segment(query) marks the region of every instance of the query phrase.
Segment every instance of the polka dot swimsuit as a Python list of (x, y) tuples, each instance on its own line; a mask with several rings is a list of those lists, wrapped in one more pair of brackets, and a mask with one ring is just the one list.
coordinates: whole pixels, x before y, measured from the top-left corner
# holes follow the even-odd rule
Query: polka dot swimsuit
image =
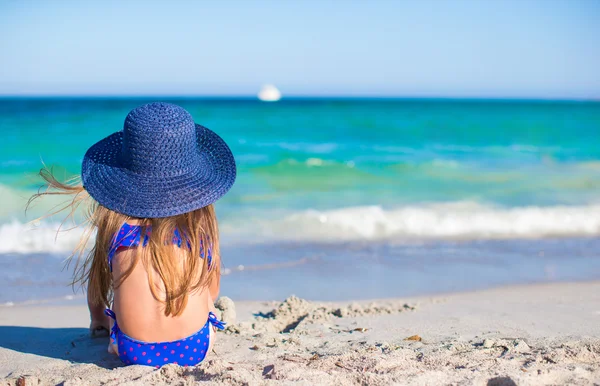
[(106, 314), (116, 320), (112, 330), (111, 337), (117, 345), (120, 359), (125, 365), (135, 364), (159, 367), (166, 364), (171, 363), (177, 364), (181, 366), (192, 366), (201, 362), (206, 356), (210, 342), (210, 331), (211, 325), (220, 329), (224, 329), (224, 324), (215, 317), (214, 313), (210, 312), (208, 320), (201, 330), (190, 336), (179, 340), (168, 342), (147, 342), (139, 341), (128, 336), (121, 331), (118, 327), (115, 314), (110, 310), (106, 310)]
[[(169, 342), (147, 342), (139, 341), (128, 336), (119, 329), (116, 314), (112, 310), (108, 309), (104, 312), (113, 319), (114, 323), (111, 333), (111, 342), (116, 344), (121, 361), (126, 365), (135, 364), (158, 367), (170, 363), (186, 366), (196, 365), (204, 359), (207, 353), (210, 341), (210, 329), (212, 325), (220, 330), (224, 329), (224, 323), (218, 320), (214, 313), (209, 312), (208, 318), (204, 326), (197, 332), (185, 338)], [(109, 251), (108, 258), (109, 266), (112, 272), (112, 259), (120, 247), (132, 247), (140, 245), (142, 227), (124, 224), (118, 233)], [(175, 245), (181, 246), (181, 238), (176, 230), (173, 241)], [(145, 235), (142, 245), (146, 245), (148, 241), (148, 235)], [(209, 250), (208, 256), (210, 268), (211, 258)]]

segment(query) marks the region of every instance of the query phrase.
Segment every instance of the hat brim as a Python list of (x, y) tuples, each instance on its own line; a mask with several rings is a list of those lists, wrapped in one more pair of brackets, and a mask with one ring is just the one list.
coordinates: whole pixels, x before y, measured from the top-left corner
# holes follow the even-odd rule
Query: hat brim
[(193, 211), (211, 204), (218, 200), (232, 187), (236, 177), (236, 166), (232, 152), (223, 139), (211, 130), (196, 124), (199, 133), (197, 138), (201, 162), (198, 169), (184, 175), (170, 176), (150, 176), (137, 174), (126, 168), (120, 162), (123, 138), (123, 132), (114, 133), (95, 144), (86, 152), (82, 165), (82, 181), (87, 192), (101, 205), (122, 214), (139, 218), (160, 218), (173, 216)]

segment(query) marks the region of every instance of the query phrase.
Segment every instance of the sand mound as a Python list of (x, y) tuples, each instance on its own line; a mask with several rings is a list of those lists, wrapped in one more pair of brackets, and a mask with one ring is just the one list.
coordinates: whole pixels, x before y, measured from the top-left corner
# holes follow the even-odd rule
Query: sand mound
[(231, 327), (230, 331), (237, 333), (258, 332), (269, 332), (288, 333), (310, 324), (321, 323), (337, 318), (355, 317), (362, 316), (371, 316), (385, 314), (393, 314), (402, 312), (415, 310), (415, 307), (404, 303), (391, 302), (386, 304), (380, 303), (372, 303), (365, 305), (354, 303), (341, 307), (332, 306), (319, 303), (310, 302), (292, 295), (270, 312), (256, 314), (253, 322), (241, 323), (239, 325)]

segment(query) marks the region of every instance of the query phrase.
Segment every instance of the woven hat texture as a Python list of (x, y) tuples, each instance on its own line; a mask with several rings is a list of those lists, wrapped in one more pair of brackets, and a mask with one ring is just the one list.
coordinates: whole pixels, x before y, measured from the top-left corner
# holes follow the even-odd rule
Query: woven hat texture
[(232, 187), (236, 177), (236, 168), (233, 154), (222, 138), (212, 131), (194, 122), (193, 118), (185, 109), (173, 104), (157, 102), (144, 105), (132, 110), (125, 119), (123, 130), (108, 136), (89, 148), (84, 157), (82, 167), (82, 179), (85, 189), (100, 204), (119, 213), (140, 218), (160, 218), (186, 213), (214, 203)]

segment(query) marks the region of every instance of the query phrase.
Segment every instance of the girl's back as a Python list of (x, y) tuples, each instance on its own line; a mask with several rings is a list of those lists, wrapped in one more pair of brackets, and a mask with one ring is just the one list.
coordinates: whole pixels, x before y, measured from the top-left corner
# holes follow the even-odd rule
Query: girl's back
[[(122, 331), (129, 336), (138, 340), (149, 342), (172, 341), (186, 337), (198, 331), (206, 321), (206, 317), (210, 311), (215, 311), (212, 303), (216, 298), (217, 294), (211, 295), (209, 288), (202, 288), (189, 294), (187, 306), (177, 318), (164, 315), (164, 304), (155, 299), (149, 286), (148, 279), (148, 274), (143, 264), (137, 264), (133, 269), (127, 279), (114, 292), (114, 302), (113, 309), (116, 315), (119, 315), (119, 325)], [(136, 251), (132, 249), (124, 249), (116, 254), (113, 261), (113, 276), (115, 281), (119, 280), (120, 276), (130, 268), (135, 256)], [(183, 260), (186, 256), (176, 246), (169, 257), (175, 260)], [(155, 284), (160, 295), (164, 296), (164, 284), (160, 281)]]

